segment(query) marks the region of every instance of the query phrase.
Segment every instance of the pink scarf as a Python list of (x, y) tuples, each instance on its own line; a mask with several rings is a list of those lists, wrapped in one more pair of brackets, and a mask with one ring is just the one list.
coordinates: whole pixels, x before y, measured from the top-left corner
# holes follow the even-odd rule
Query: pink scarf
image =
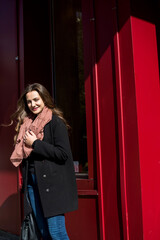
[(37, 138), (38, 139), (42, 140), (44, 136), (43, 130), (45, 125), (52, 120), (52, 111), (46, 107), (44, 107), (41, 113), (39, 113), (35, 119), (34, 121), (33, 118), (34, 117), (25, 117), (24, 120), (23, 124), (21, 125), (14, 150), (10, 158), (11, 161), (14, 166), (17, 167), (22, 162), (23, 158), (27, 158), (33, 150), (32, 147), (30, 147), (26, 146), (23, 140), (24, 136), (26, 131), (29, 130), (33, 131)]

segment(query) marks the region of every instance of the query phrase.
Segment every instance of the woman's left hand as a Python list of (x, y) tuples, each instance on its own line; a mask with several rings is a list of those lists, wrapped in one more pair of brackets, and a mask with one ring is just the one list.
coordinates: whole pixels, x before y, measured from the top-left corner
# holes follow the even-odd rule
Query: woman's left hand
[(31, 147), (34, 141), (38, 139), (37, 138), (35, 134), (31, 131), (26, 131), (24, 138), (24, 143), (29, 146)]

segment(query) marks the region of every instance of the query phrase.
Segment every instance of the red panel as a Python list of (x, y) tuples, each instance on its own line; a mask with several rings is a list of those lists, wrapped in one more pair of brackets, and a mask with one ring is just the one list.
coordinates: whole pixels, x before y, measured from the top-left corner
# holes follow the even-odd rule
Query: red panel
[(136, 94), (138, 127), (139, 143), (139, 149), (140, 165), (141, 175), (142, 197), (143, 223), (143, 234), (145, 240), (156, 240), (160, 239), (159, 223), (160, 221), (160, 194), (159, 190), (160, 176), (160, 162), (159, 158), (160, 154), (160, 104), (159, 73), (158, 64), (157, 48), (156, 33), (155, 25), (143, 20), (133, 17), (131, 18), (132, 29), (133, 52), (134, 62)]
[(78, 211), (73, 212), (66, 214), (66, 225), (67, 229), (70, 239), (82, 240), (95, 240), (99, 239), (99, 234), (97, 229), (99, 229), (98, 224), (99, 226), (98, 219), (98, 212), (97, 199), (93, 197), (82, 197), (80, 198), (79, 199), (79, 207)]
[(122, 205), (123, 219), (124, 239), (135, 239), (139, 240), (143, 239), (142, 211), (141, 196), (140, 168), (139, 155), (138, 135), (137, 122), (136, 96), (135, 91), (134, 67), (133, 56), (133, 50), (131, 29), (130, 14), (130, 1), (120, 0), (118, 3), (118, 24), (119, 29), (116, 30), (120, 32), (115, 33), (115, 47), (117, 87), (118, 116), (119, 124), (119, 139), (120, 161), (121, 181)]
[(114, 26), (113, 17), (112, 2), (110, 1), (97, 0), (95, 3), (95, 16), (96, 22), (95, 24), (96, 28), (95, 32), (96, 38), (96, 48), (95, 75), (94, 84), (96, 109), (95, 107), (97, 135), (97, 147), (98, 153), (97, 157), (98, 175), (98, 179), (99, 185), (98, 189), (100, 196), (100, 204), (102, 208), (102, 215), (103, 239), (113, 239), (117, 240), (123, 238), (123, 234), (121, 224), (122, 220), (121, 207), (120, 184), (118, 151), (116, 139), (116, 111), (116, 104), (115, 100), (116, 98), (114, 78), (114, 63), (113, 46)]
[(134, 15), (141, 18), (141, 20), (135, 17), (130, 17), (131, 11), (130, 6), (130, 1), (120, 0), (118, 6), (119, 6), (118, 19), (119, 33), (115, 33), (115, 51), (117, 86), (118, 112), (119, 122), (119, 136), (120, 156), (121, 176), (122, 198), (124, 233), (124, 239), (160, 239), (158, 221), (159, 223), (160, 209), (159, 205), (160, 197), (159, 190), (160, 173), (159, 160), (160, 150), (159, 145), (160, 139), (160, 129), (159, 124), (160, 120), (159, 103), (159, 77), (157, 52), (156, 33), (154, 24), (149, 23), (146, 19), (153, 19), (150, 14), (151, 11), (147, 5), (139, 6), (139, 2), (131, 1)]
[[(18, 64), (15, 58), (17, 55), (17, 13), (16, 0), (11, 1), (7, 0), (4, 0), (0, 2), (0, 51), (1, 55), (0, 60), (0, 88), (1, 92), (0, 97), (1, 106), (0, 123), (9, 123), (10, 119), (9, 118), (15, 109), (18, 95)], [(13, 127), (3, 128), (5, 127), (0, 127), (0, 188), (0, 228), (4, 230), (9, 231), (13, 233), (18, 233), (20, 224), (19, 204), (18, 200), (17, 183), (17, 170), (11, 164), (9, 160), (10, 155), (13, 149), (13, 133), (14, 135)]]
[(1, 185), (0, 186), (1, 190), (0, 195), (0, 229), (2, 229), (8, 232), (15, 233), (13, 234), (17, 234), (19, 233), (20, 225), (20, 216), (19, 199), (19, 195), (17, 192), (17, 175), (14, 173), (16, 172), (8, 171), (1, 171), (0, 174), (0, 181)]
[[(143, 232), (142, 227), (142, 220), (141, 197), (140, 170), (139, 161), (138, 131), (137, 126), (136, 98), (135, 93), (134, 71), (133, 58), (131, 31), (130, 18), (124, 24), (119, 31), (119, 34), (115, 35), (116, 46), (115, 48), (118, 55), (116, 60), (119, 63), (115, 65), (120, 69), (116, 71), (119, 72), (117, 82), (117, 95), (118, 105), (119, 127), (120, 165), (121, 176), (122, 198), (123, 221), (124, 227), (124, 235), (125, 239), (142, 239)], [(123, 14), (123, 11), (119, 13)]]

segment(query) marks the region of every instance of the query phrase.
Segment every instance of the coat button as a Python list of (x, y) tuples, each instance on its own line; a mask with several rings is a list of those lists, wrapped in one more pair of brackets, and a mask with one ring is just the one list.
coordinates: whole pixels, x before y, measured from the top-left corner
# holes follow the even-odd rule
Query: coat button
[(49, 188), (48, 189), (47, 187), (46, 192), (49, 192)]
[(43, 177), (46, 178), (46, 174), (44, 174)]

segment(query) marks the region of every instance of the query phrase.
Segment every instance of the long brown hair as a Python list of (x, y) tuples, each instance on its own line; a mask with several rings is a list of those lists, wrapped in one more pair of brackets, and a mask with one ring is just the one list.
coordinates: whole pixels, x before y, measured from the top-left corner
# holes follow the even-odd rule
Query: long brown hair
[(37, 91), (42, 99), (46, 107), (47, 107), (52, 110), (53, 114), (57, 115), (60, 119), (61, 118), (68, 128), (70, 127), (67, 123), (63, 116), (63, 114), (61, 110), (56, 107), (55, 106), (53, 99), (47, 89), (42, 85), (38, 83), (35, 83), (28, 85), (24, 91), (23, 92), (17, 103), (17, 108), (16, 112), (12, 114), (11, 119), (11, 125), (15, 119), (17, 120), (17, 124), (15, 128), (16, 132), (16, 134), (14, 138), (14, 141), (16, 141), (19, 131), (20, 127), (23, 122), (24, 118), (29, 114), (30, 114), (30, 111), (27, 104), (26, 98), (26, 94), (29, 92), (33, 91)]

